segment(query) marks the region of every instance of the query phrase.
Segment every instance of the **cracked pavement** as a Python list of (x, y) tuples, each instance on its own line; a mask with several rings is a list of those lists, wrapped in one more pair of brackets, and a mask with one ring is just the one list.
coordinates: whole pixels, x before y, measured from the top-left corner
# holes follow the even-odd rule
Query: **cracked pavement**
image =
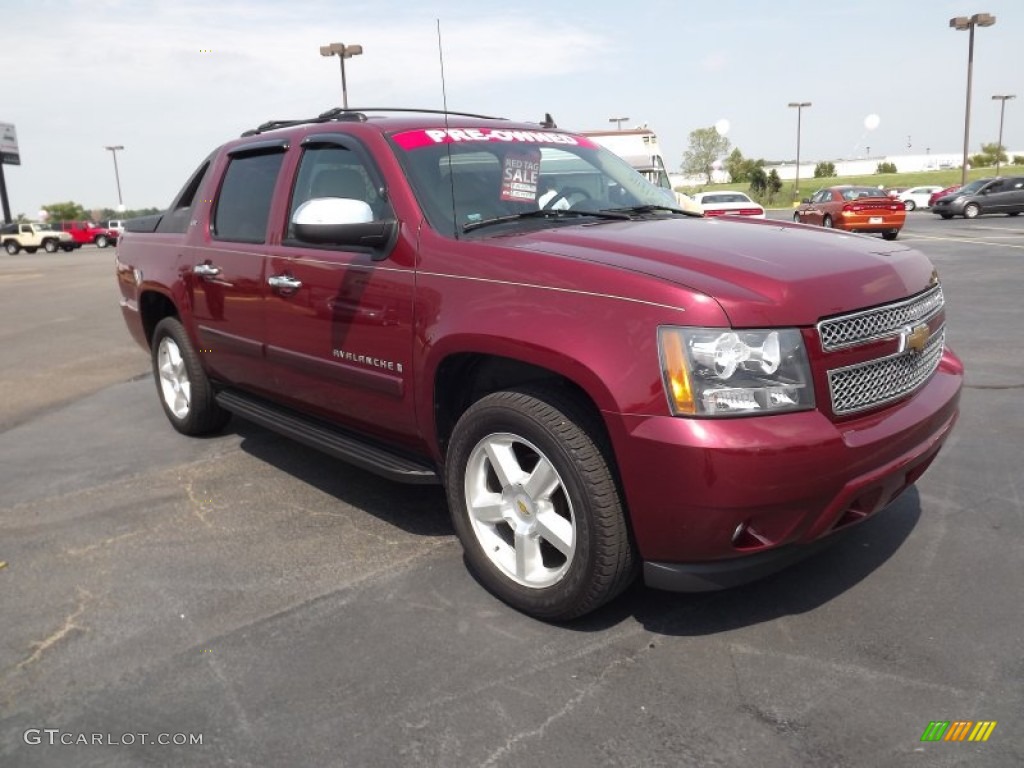
[[(1024, 290), (1024, 230), (1011, 219), (942, 222), (927, 214), (913, 214), (901, 240), (927, 252), (940, 268), (948, 298), (950, 341), (969, 365), (961, 420), (949, 444), (914, 490), (820, 555), (752, 586), (727, 592), (686, 596), (654, 592), (637, 585), (602, 611), (564, 627), (543, 624), (515, 613), (486, 593), (465, 570), (440, 489), (393, 485), (238, 420), (219, 437), (192, 441), (171, 430), (159, 407), (144, 353), (134, 348), (117, 314), (109, 252), (83, 251), (71, 257), (14, 257), (1, 262), (0, 279), (17, 274), (21, 292), (0, 303), (0, 390), (18, 393), (0, 412), (0, 613), (0, 765), (30, 766), (564, 766), (1003, 766), (1024, 764), (1024, 572), (1021, 449), (1024, 444), (1024, 370), (1009, 332), (1021, 326), (1018, 297)], [(203, 745), (29, 745), (22, 735), (30, 727), (74, 734), (203, 733)], [(922, 732), (933, 719), (999, 721), (986, 744), (921, 743)], [(79, 291), (58, 334), (42, 320), (45, 280)], [(82, 380), (59, 380), (82, 366)]]

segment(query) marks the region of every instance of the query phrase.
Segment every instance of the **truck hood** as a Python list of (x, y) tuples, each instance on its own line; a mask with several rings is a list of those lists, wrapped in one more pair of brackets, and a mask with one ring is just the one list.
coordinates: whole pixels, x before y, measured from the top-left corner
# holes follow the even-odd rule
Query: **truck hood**
[(735, 220), (723, 217), (712, 219), (667, 218), (552, 228), (505, 238), (504, 245), (535, 252), (598, 263), (675, 283), (715, 298), (736, 327), (781, 326), (808, 326), (824, 317), (901, 299), (927, 288), (935, 268), (923, 254), (906, 247), (877, 238), (771, 221)]

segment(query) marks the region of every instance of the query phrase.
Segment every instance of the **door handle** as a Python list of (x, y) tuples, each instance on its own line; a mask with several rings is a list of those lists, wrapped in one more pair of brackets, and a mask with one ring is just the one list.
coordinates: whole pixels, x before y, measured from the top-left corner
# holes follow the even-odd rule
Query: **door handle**
[(268, 278), (268, 284), (277, 291), (285, 295), (290, 295), (302, 287), (302, 281), (288, 275), (275, 275)]
[(221, 274), (221, 269), (218, 267), (209, 263), (202, 263), (194, 266), (192, 272), (199, 277), (214, 277)]

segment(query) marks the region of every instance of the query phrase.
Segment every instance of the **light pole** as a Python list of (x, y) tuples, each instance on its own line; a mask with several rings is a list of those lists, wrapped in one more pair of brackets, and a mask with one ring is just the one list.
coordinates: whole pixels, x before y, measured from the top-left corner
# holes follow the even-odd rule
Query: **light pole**
[(969, 136), (971, 101), (974, 42), (975, 26), (987, 27), (994, 25), (997, 17), (987, 13), (977, 13), (969, 17), (956, 17), (949, 20), (949, 26), (959, 31), (969, 30), (969, 44), (967, 78), (964, 138), (962, 165), (962, 175), (961, 184), (966, 186), (968, 169)]
[(340, 43), (332, 43), (325, 46), (320, 46), (320, 55), (327, 57), (337, 55), (340, 61), (341, 77), (342, 82), (343, 108), (348, 109), (347, 92), (347, 87), (345, 71), (345, 59), (354, 57), (363, 53), (363, 47), (357, 44), (347, 45)]
[(1009, 94), (1005, 95), (993, 95), (991, 99), (1001, 101), (999, 131), (996, 161), (996, 175), (999, 176), (1000, 162), (1002, 151), (1002, 145), (1003, 131), (1005, 107), (1006, 101), (1015, 98), (1015, 94)]
[(115, 145), (111, 146), (106, 146), (105, 149), (112, 152), (118, 196), (118, 211), (122, 213), (125, 209), (123, 202), (116, 155), (118, 151), (123, 151), (125, 146), (119, 145)]
[(609, 118), (609, 122), (617, 124), (617, 130), (622, 130), (621, 125), (624, 122), (628, 121), (631, 118), (627, 117), (612, 117), (614, 118)]
[(792, 108), (797, 108), (798, 112), (797, 141), (796, 172), (794, 187), (794, 200), (798, 199), (799, 193), (800, 156), (801, 140), (802, 109), (811, 106), (812, 102), (791, 102), (787, 105)]

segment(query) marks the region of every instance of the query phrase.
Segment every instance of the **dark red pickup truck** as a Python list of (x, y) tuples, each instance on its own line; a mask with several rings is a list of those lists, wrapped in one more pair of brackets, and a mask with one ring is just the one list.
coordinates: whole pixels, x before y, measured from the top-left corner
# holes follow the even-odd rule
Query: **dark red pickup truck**
[(776, 221), (696, 217), (586, 137), (543, 126), (451, 113), (333, 110), (315, 119), (269, 122), (214, 151), (196, 170), (166, 213), (129, 223), (117, 254), (121, 304), (131, 334), (151, 353), (159, 398), (174, 428), (189, 435), (217, 431), (234, 413), (381, 475), (401, 481), (445, 484), (455, 529), (481, 582), (508, 603), (539, 618), (562, 621), (590, 611), (618, 594), (640, 570), (652, 587), (699, 591), (737, 585), (778, 569), (886, 506), (925, 472), (957, 420), (963, 366), (945, 344), (944, 292), (927, 257), (903, 245)]

